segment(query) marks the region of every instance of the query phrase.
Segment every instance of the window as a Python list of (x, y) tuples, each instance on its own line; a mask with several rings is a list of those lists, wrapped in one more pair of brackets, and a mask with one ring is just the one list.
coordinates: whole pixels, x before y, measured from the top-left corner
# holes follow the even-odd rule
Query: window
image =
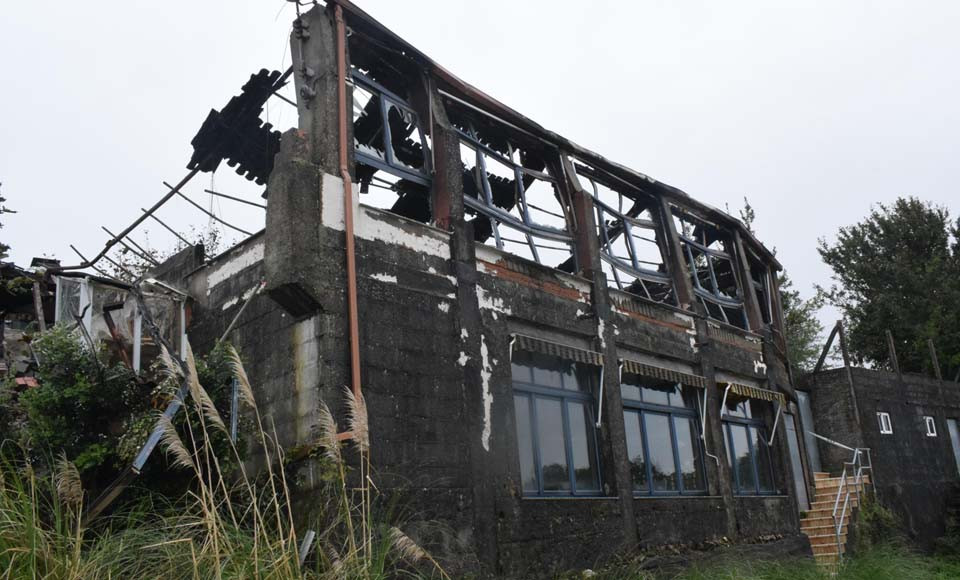
[(523, 494), (536, 496), (555, 495), (599, 495), (601, 490), (595, 434), (592, 390), (598, 368), (554, 356), (517, 349), (513, 354), (512, 369), (517, 436)]
[(742, 328), (747, 328), (741, 291), (731, 252), (726, 248), (729, 242), (728, 235), (717, 227), (674, 208), (674, 221), (681, 243), (683, 255), (690, 272), (696, 298), (703, 306), (711, 318)]
[(677, 301), (661, 248), (659, 232), (650, 210), (657, 203), (655, 199), (633, 189), (609, 175), (577, 162), (574, 166), (581, 185), (593, 199), (603, 271), (618, 289), (655, 301), (676, 305)]
[(769, 270), (755, 254), (752, 250), (746, 250), (751, 276), (750, 284), (755, 294), (758, 303), (763, 324), (767, 325), (771, 324), (773, 310), (771, 300)]
[(727, 454), (731, 466), (734, 493), (739, 495), (772, 494), (776, 493), (767, 432), (764, 422), (757, 415), (754, 405), (761, 404), (754, 400), (729, 397), (722, 418)]
[(924, 419), (926, 431), (926, 435), (929, 437), (937, 437), (936, 423), (934, 417), (930, 416), (924, 416)]
[(364, 203), (423, 222), (428, 222), (431, 216), (429, 195), (431, 182), (430, 159), (426, 138), (416, 113), (405, 100), (354, 68), (352, 72), (354, 154), (356, 165), (356, 173)]
[(660, 494), (706, 494), (706, 482), (697, 411), (696, 389), (678, 384), (626, 374), (621, 389), (627, 438), (627, 446), (634, 493), (643, 495)]
[(892, 434), (893, 432), (892, 424), (891, 419), (889, 413), (883, 412), (878, 412), (877, 415), (881, 434)]
[(465, 210), (474, 229), (475, 241), (493, 245), (499, 249), (549, 267), (571, 272), (577, 269), (573, 247), (574, 220), (570, 202), (555, 175), (559, 161), (559, 152), (525, 136), (521, 132), (474, 111), (470, 111), (452, 100), (447, 102), (447, 110), (460, 138)]

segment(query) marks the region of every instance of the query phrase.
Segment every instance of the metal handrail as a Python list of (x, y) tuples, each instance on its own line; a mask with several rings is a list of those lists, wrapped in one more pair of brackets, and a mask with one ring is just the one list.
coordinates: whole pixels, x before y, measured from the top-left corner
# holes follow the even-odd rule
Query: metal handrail
[[(848, 468), (854, 472), (853, 483), (859, 506), (861, 501), (860, 487), (863, 481), (863, 474), (866, 469), (872, 471), (872, 457), (869, 448), (857, 448), (853, 449), (818, 435), (811, 433), (815, 436), (828, 442), (853, 451), (852, 461), (845, 462), (832, 514), (837, 547), (838, 563), (843, 558), (841, 537), (843, 525), (850, 502), (850, 493), (847, 474)], [(862, 460), (866, 456), (866, 463)], [(844, 500), (841, 507), (841, 498)]]

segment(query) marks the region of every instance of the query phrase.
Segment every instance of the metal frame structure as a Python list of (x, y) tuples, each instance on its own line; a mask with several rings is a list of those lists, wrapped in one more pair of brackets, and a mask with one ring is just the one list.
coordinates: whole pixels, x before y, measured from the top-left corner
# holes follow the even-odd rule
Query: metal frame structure
[[(381, 130), (380, 138), (382, 142), (385, 160), (367, 153), (358, 147), (355, 138), (353, 145), (354, 156), (357, 161), (402, 178), (429, 187), (432, 182), (431, 154), (428, 149), (424, 131), (418, 115), (407, 101), (355, 69), (351, 69), (350, 75), (355, 89), (359, 87), (378, 99), (380, 116)], [(412, 125), (416, 127), (423, 153), (423, 165), (420, 171), (415, 170), (397, 159), (393, 146), (389, 117), (391, 107), (395, 108), (405, 116), (410, 116)], [(354, 89), (354, 112), (358, 109)]]
[[(513, 382), (514, 410), (517, 415), (516, 398), (526, 398), (529, 414), (527, 418), (530, 427), (534, 466), (534, 474), (537, 485), (537, 491), (523, 490), (523, 495), (548, 497), (565, 496), (603, 496), (603, 489), (599, 450), (593, 422), (594, 412), (594, 400), (590, 392), (590, 385), (584, 385), (588, 390), (576, 390), (540, 385), (533, 382), (532, 367), (511, 360), (513, 365), (522, 366), (530, 371), (532, 378), (528, 381), (522, 381), (514, 377)], [(560, 405), (563, 428), (562, 436), (568, 473), (569, 490), (554, 491), (544, 489), (540, 443), (538, 429), (538, 413), (536, 403), (538, 399), (557, 401)], [(593, 463), (596, 469), (596, 489), (578, 490), (575, 472), (569, 407), (571, 403), (582, 404), (586, 412), (584, 427), (587, 436), (590, 440), (589, 450), (593, 452)], [(517, 416), (518, 425), (521, 419)], [(563, 361), (560, 357), (552, 357)]]
[[(625, 423), (627, 419), (627, 413), (635, 414), (640, 426), (641, 443), (644, 455), (647, 484), (647, 491), (638, 490), (634, 486), (633, 495), (652, 496), (703, 495), (708, 494), (708, 486), (703, 446), (699, 436), (701, 430), (700, 419), (697, 407), (699, 400), (692, 392), (687, 395), (696, 404), (692, 407), (656, 404), (642, 401), (642, 390), (646, 386), (641, 384), (625, 383), (641, 388), (641, 400), (633, 399), (626, 395), (622, 395)], [(654, 489), (653, 471), (648, 434), (647, 415), (667, 416), (669, 422), (671, 446), (674, 465), (675, 490), (659, 490)], [(693, 420), (694, 430), (689, 433), (694, 450), (694, 460), (698, 466), (703, 477), (701, 483), (702, 489), (687, 490), (681, 470), (681, 460), (679, 454), (677, 417)], [(694, 388), (677, 383), (681, 390)], [(667, 400), (672, 402), (673, 394)], [(629, 439), (627, 443), (629, 449)]]

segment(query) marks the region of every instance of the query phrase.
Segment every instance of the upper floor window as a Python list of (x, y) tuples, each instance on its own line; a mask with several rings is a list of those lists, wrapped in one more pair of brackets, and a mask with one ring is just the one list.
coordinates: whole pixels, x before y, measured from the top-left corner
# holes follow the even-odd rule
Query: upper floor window
[(762, 404), (760, 401), (738, 397), (731, 395), (726, 402), (722, 417), (726, 449), (732, 473), (733, 493), (742, 495), (763, 494), (772, 494), (776, 492), (768, 435), (765, 423), (755, 407)]
[(661, 247), (659, 229), (653, 219), (652, 210), (657, 202), (654, 198), (645, 194), (605, 173), (578, 162), (574, 166), (581, 185), (592, 199), (596, 215), (597, 236), (599, 241), (603, 271), (618, 289), (655, 301), (676, 305), (677, 301)]
[(893, 434), (892, 422), (889, 413), (883, 412), (878, 412), (877, 414), (880, 432), (882, 434)]
[(559, 151), (528, 138), (521, 132), (450, 101), (447, 109), (460, 137), (465, 209), (473, 226), (475, 240), (544, 265), (570, 272), (577, 270), (573, 248), (574, 221), (569, 200), (557, 182), (556, 175)]
[(634, 494), (706, 494), (706, 480), (697, 409), (698, 405), (695, 389), (674, 383), (624, 373), (621, 386), (629, 461)]
[(537, 352), (516, 349), (513, 353), (512, 368), (514, 399), (522, 491), (526, 495), (597, 495), (601, 490), (594, 422), (593, 389), (597, 381), (598, 367)]
[(423, 222), (430, 221), (430, 189), (431, 181), (430, 156), (426, 137), (418, 116), (406, 100), (381, 85), (355, 68), (352, 73), (354, 156), (356, 164), (356, 178), (360, 185), (363, 202)]
[(927, 437), (937, 437), (936, 423), (934, 417), (930, 416), (924, 416), (924, 420), (926, 432)]
[(680, 239), (684, 258), (689, 269), (697, 300), (702, 304), (711, 318), (742, 328), (747, 328), (740, 285), (734, 264), (733, 253), (728, 248), (730, 243), (728, 234), (716, 226), (694, 217), (676, 208), (673, 217)]

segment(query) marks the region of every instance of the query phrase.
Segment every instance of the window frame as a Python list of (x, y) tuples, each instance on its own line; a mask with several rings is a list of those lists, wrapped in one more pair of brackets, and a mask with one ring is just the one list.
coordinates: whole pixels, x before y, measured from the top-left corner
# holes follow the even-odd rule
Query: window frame
[[(379, 99), (379, 104), (385, 160), (359, 150), (354, 142), (350, 143), (355, 160), (403, 179), (406, 179), (429, 188), (432, 184), (431, 154), (428, 147), (425, 133), (418, 114), (407, 101), (354, 68), (350, 73), (352, 82)], [(421, 172), (411, 168), (397, 160), (393, 147), (389, 118), (389, 112), (391, 105), (406, 114), (412, 115), (424, 155), (424, 163)], [(351, 120), (351, 124), (356, 122)]]
[[(721, 424), (724, 435), (725, 447), (731, 472), (731, 484), (734, 495), (743, 496), (755, 495), (760, 496), (778, 495), (779, 491), (773, 461), (773, 454), (770, 450), (771, 446), (767, 444), (768, 439), (766, 422), (762, 418), (744, 417), (729, 414), (726, 409), (721, 409)], [(754, 480), (754, 486), (752, 490), (743, 487), (740, 482), (740, 474), (734, 462), (737, 449), (733, 439), (733, 424), (742, 425), (746, 427), (748, 445)], [(760, 490), (760, 470), (755, 442), (754, 431), (764, 444), (769, 470), (769, 476), (772, 486), (772, 490)], [(744, 401), (751, 405), (751, 416), (752, 414), (752, 401), (757, 399), (744, 398)]]
[[(522, 472), (520, 489), (522, 497), (603, 497), (603, 478), (598, 437), (595, 427), (595, 398), (592, 393), (597, 376), (590, 371), (587, 385), (581, 391), (538, 385), (532, 382), (520, 381), (511, 377), (513, 398), (520, 396), (526, 397), (528, 402), (529, 421), (533, 451), (534, 473), (537, 485), (537, 491), (528, 491), (523, 489)], [(567, 465), (569, 490), (544, 490), (543, 471), (536, 404), (537, 398), (560, 401), (563, 431), (564, 455)], [(569, 406), (571, 402), (583, 404), (588, 414), (586, 425), (588, 436), (592, 441), (592, 451), (595, 463), (597, 488), (593, 490), (578, 491), (574, 463)], [(590, 368), (596, 368), (592, 365), (571, 361), (575, 364)], [(571, 360), (555, 355), (547, 355), (562, 361)], [(515, 424), (518, 420), (516, 413), (516, 403), (513, 403)], [(517, 364), (511, 356), (511, 366)], [(524, 351), (518, 349), (514, 354)]]
[(925, 425), (926, 433), (926, 437), (938, 437), (935, 418), (932, 416), (923, 416)]
[(887, 435), (893, 434), (892, 420), (888, 412), (877, 411), (877, 416), (879, 424), (880, 434)]
[[(685, 490), (680, 464), (676, 417), (692, 418), (698, 434), (701, 428), (700, 405), (699, 397), (694, 396), (695, 408), (677, 407), (645, 402), (621, 396), (625, 421), (627, 413), (635, 414), (639, 423), (646, 470), (647, 491), (636, 490), (631, 480), (631, 489), (634, 497), (685, 496), (697, 496), (708, 495), (709, 487), (703, 442), (699, 437), (695, 437), (695, 458), (703, 475), (703, 490)], [(647, 431), (646, 414), (668, 415), (670, 425), (670, 437), (677, 487), (676, 491), (666, 490), (656, 491), (654, 486)], [(621, 384), (628, 384), (642, 388), (644, 384), (631, 384), (621, 380)], [(694, 389), (694, 387), (678, 383), (684, 389)], [(645, 378), (637, 374), (640, 379)]]

